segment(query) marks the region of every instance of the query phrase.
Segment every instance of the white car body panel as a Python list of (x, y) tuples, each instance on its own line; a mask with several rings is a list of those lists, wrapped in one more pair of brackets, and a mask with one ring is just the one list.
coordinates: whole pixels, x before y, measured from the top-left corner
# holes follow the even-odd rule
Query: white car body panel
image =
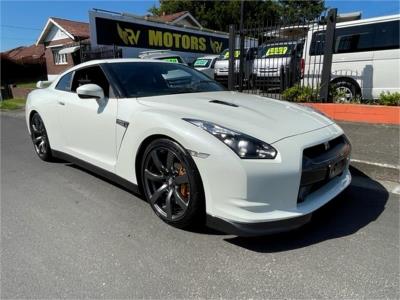
[[(287, 102), (233, 92), (214, 92), (183, 94), (137, 98), (81, 99), (74, 93), (54, 90), (57, 80), (49, 88), (36, 90), (29, 94), (26, 109), (27, 125), (32, 111), (37, 111), (41, 116), (46, 126), (52, 149), (68, 154), (112, 173), (134, 184), (139, 184), (135, 166), (137, 153), (143, 141), (155, 135), (168, 137), (176, 141), (185, 149), (210, 154), (207, 158), (193, 157), (203, 182), (206, 204), (206, 213), (211, 216), (243, 223), (264, 222), (287, 219), (308, 214), (325, 204), (349, 185), (351, 177), (347, 167), (341, 176), (332, 180), (322, 188), (313, 193), (300, 205), (296, 203), (301, 175), (303, 149), (331, 140), (343, 134), (341, 128), (328, 118), (308, 108)], [(242, 159), (222, 142), (204, 130), (181, 119), (183, 118), (198, 119), (211, 122), (247, 134), (270, 144), (278, 150), (276, 159)], [(211, 99), (234, 103), (237, 107), (211, 103)], [(126, 128), (117, 123), (119, 119), (129, 123)], [(114, 62), (102, 59), (101, 63)], [(137, 59), (119, 60), (133, 62)], [(94, 61), (83, 65), (100, 63)]]

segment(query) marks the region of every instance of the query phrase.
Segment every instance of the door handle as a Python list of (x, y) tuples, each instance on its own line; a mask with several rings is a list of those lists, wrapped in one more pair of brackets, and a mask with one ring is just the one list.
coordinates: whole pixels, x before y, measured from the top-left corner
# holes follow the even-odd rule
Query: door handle
[(59, 104), (64, 106), (65, 104), (66, 103), (62, 101), (58, 101), (58, 105)]

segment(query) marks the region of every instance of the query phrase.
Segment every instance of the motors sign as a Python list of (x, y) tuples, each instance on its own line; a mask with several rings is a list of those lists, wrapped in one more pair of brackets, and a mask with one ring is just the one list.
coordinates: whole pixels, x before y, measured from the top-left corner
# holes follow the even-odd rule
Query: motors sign
[(226, 37), (197, 33), (176, 29), (169, 28), (174, 26), (168, 26), (168, 28), (155, 25), (148, 25), (130, 22), (126, 22), (119, 20), (96, 17), (95, 20), (97, 43), (104, 45), (113, 45), (125, 47), (130, 47), (156, 49), (167, 49), (184, 52), (192, 52), (208, 54), (218, 54), (228, 47), (228, 36)]

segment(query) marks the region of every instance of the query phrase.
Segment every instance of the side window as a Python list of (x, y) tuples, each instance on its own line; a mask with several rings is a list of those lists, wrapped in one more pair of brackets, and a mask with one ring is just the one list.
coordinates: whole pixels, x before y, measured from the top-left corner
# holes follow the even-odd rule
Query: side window
[(312, 39), (310, 47), (310, 55), (322, 55), (324, 51), (325, 36), (325, 32), (315, 32), (312, 37)]
[(72, 73), (74, 72), (70, 72), (66, 74), (58, 81), (58, 82), (55, 88), (55, 89), (63, 91), (67, 91), (70, 92), (71, 90), (71, 85)]
[(72, 84), (72, 85), (71, 89), (74, 93), (78, 87), (85, 84), (96, 84), (103, 88), (105, 96), (109, 97), (109, 90), (110, 86), (108, 81), (102, 70), (99, 66), (92, 66), (75, 71), (75, 73)]
[(373, 44), (374, 26), (372, 25), (362, 25), (364, 26), (359, 26), (344, 28), (337, 29), (335, 39), (335, 46), (334, 53), (344, 53), (365, 51), (372, 50), (374, 46)]
[(400, 21), (390, 21), (392, 22), (379, 23), (375, 24), (375, 33), (374, 42), (375, 50), (394, 49), (399, 48), (399, 33)]

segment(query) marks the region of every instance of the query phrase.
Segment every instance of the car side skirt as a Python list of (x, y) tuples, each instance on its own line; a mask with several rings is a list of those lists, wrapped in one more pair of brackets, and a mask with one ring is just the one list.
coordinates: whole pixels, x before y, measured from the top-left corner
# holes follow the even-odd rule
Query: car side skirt
[(141, 195), (139, 187), (135, 184), (113, 173), (96, 166), (80, 159), (66, 153), (60, 151), (52, 150), (53, 157), (70, 162), (79, 166), (96, 174), (121, 186), (125, 189), (131, 192), (136, 194)]

